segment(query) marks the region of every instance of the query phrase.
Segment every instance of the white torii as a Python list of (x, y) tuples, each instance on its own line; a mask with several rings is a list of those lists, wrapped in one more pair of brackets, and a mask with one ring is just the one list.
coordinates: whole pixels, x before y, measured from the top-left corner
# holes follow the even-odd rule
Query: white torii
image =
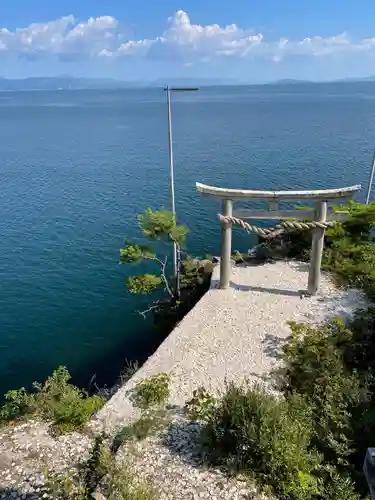
[[(222, 201), (222, 209), (223, 219), (234, 216), (243, 219), (255, 219), (278, 220), (286, 218), (312, 221), (324, 223), (328, 220), (342, 220), (347, 215), (335, 213), (327, 208), (328, 202), (351, 199), (362, 187), (358, 185), (338, 189), (297, 191), (268, 191), (233, 189), (222, 188), (196, 183), (197, 191), (204, 195), (213, 197)], [(325, 229), (317, 227), (312, 230), (312, 244), (310, 266), (308, 281), (308, 295), (315, 295), (319, 289), (320, 273), (323, 250)], [(230, 281), (231, 255), (232, 229), (232, 223), (224, 220), (221, 223), (221, 249), (220, 272), (220, 289), (228, 288)], [(233, 204), (235, 200), (247, 201), (252, 200), (262, 200), (268, 202), (268, 210), (261, 211), (243, 210), (233, 213)], [(306, 211), (292, 210), (282, 211), (278, 209), (278, 204), (283, 201), (303, 201), (316, 202), (315, 210)]]

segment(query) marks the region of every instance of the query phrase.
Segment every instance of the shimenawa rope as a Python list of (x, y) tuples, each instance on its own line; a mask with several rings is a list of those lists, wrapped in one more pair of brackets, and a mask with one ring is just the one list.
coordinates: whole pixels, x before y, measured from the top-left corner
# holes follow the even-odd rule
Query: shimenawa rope
[(244, 229), (249, 233), (254, 233), (265, 238), (271, 239), (285, 232), (309, 230), (318, 228), (323, 229), (333, 228), (337, 223), (337, 221), (329, 221), (323, 222), (313, 221), (309, 222), (287, 221), (281, 222), (273, 227), (267, 228), (263, 228), (250, 224), (239, 218), (226, 216), (218, 214), (219, 219), (221, 222), (234, 224), (238, 225)]

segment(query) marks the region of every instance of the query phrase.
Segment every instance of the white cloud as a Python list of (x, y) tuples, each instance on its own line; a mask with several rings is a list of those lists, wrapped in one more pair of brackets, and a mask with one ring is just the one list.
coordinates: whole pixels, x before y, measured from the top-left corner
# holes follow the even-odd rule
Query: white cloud
[(96, 56), (103, 50), (116, 50), (118, 46), (118, 40), (123, 38), (120, 32), (118, 21), (114, 17), (106, 16), (92, 18), (79, 24), (73, 16), (68, 16), (46, 23), (35, 23), (25, 28), (19, 28), (12, 32), (4, 28), (0, 30), (0, 50), (11, 54), (29, 56), (57, 55), (59, 56), (80, 55)]
[(128, 41), (120, 46), (112, 55), (139, 55), (160, 58), (181, 59), (194, 57), (198, 59), (203, 58), (207, 60), (214, 57), (225, 56), (237, 56), (244, 55), (263, 41), (263, 34), (254, 34), (252, 30), (244, 30), (234, 24), (222, 27), (216, 24), (204, 26), (191, 23), (189, 15), (180, 9), (174, 16), (168, 19), (168, 26), (162, 35), (151, 40), (147, 39), (135, 41)]
[(159, 36), (152, 39), (130, 40), (125, 36), (125, 30), (114, 17), (106, 16), (91, 18), (81, 23), (71, 15), (46, 23), (38, 23), (11, 31), (5, 28), (0, 29), (0, 54), (6, 53), (17, 56), (26, 56), (36, 58), (42, 58), (46, 56), (55, 56), (62, 59), (71, 57), (102, 58), (113, 59), (127, 57), (180, 60), (183, 64), (191, 65), (197, 62), (208, 61), (219, 58), (262, 58), (276, 63), (291, 56), (322, 57), (343, 55), (375, 53), (375, 37), (354, 41), (346, 33), (328, 37), (313, 36), (298, 40), (283, 38), (276, 40), (267, 40), (264, 35), (251, 29), (241, 28), (235, 24), (226, 26), (193, 24), (186, 12), (179, 10), (169, 20), (165, 31)]

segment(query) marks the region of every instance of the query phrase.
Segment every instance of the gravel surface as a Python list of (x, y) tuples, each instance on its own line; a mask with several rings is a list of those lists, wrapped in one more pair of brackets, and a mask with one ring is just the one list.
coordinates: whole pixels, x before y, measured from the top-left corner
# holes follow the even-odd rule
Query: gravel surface
[(170, 425), (159, 435), (136, 444), (125, 445), (118, 453), (120, 460), (125, 458), (131, 462), (134, 468), (144, 478), (154, 485), (158, 492), (158, 500), (196, 500), (200, 499), (221, 500), (254, 500), (271, 499), (260, 494), (254, 485), (244, 478), (238, 477), (230, 477), (221, 470), (209, 468), (204, 463), (199, 443), (200, 424), (188, 421), (180, 411), (173, 411)]
[(0, 431), (0, 499), (21, 499), (48, 498), (44, 488), (45, 480), (45, 471), (57, 473), (68, 471), (75, 465), (77, 460), (82, 459), (88, 454), (93, 441), (86, 434), (74, 433), (56, 438), (51, 435), (48, 424), (34, 420), (5, 427)]
[(215, 268), (211, 288), (195, 307), (181, 322), (129, 382), (118, 391), (99, 413), (98, 422), (110, 429), (133, 417), (135, 412), (128, 398), (128, 391), (141, 380), (160, 372), (168, 372), (171, 376), (171, 404), (182, 406), (196, 388), (203, 385), (207, 389), (215, 391), (225, 388), (225, 380), (234, 381), (248, 380), (269, 383), (269, 372), (280, 363), (280, 348), (290, 333), (287, 321), (318, 323), (331, 317), (350, 315), (356, 308), (367, 305), (364, 294), (356, 290), (338, 290), (327, 274), (323, 274), (319, 295), (312, 297), (302, 296), (307, 286), (308, 264), (294, 261), (278, 261), (258, 266), (233, 266), (231, 286), (226, 290), (218, 290), (219, 267)]
[[(128, 458), (131, 465), (151, 482), (159, 491), (158, 500), (195, 500), (203, 498), (215, 500), (259, 500), (263, 497), (241, 478), (230, 478), (218, 470), (208, 470), (203, 464), (198, 442), (199, 426), (186, 420), (181, 408), (197, 386), (202, 386), (213, 391), (224, 389), (226, 380), (240, 382), (245, 379), (270, 384), (269, 372), (280, 364), (280, 349), (290, 332), (287, 322), (291, 320), (314, 323), (337, 316), (349, 316), (356, 308), (367, 306), (363, 292), (352, 290), (337, 290), (327, 274), (322, 277), (320, 293), (317, 297), (306, 297), (303, 292), (307, 284), (308, 267), (304, 263), (279, 261), (261, 266), (238, 266), (233, 268), (231, 287), (226, 290), (218, 290), (219, 269), (215, 268), (211, 289), (182, 321), (129, 382), (116, 393), (91, 423), (92, 430), (99, 431), (103, 429), (112, 433), (137, 415), (128, 398), (129, 391), (141, 380), (163, 371), (171, 374), (171, 424), (160, 434), (135, 445), (125, 445), (118, 451), (118, 459)], [(44, 485), (43, 467), (47, 465), (49, 472), (69, 471), (87, 455), (93, 441), (89, 435), (76, 433), (58, 438), (51, 437), (47, 424), (34, 421), (12, 425), (0, 430), (0, 500), (48, 498)]]

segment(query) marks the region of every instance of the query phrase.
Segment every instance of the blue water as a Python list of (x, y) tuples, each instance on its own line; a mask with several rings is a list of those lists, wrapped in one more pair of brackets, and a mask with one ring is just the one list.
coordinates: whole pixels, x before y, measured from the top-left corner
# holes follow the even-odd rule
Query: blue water
[[(165, 95), (160, 89), (115, 91), (5, 92), (0, 95), (0, 229), (2, 248), (0, 263), (0, 392), (44, 378), (59, 364), (65, 364), (81, 384), (86, 385), (95, 372), (100, 383), (110, 382), (126, 359), (150, 352), (158, 341), (150, 326), (135, 311), (145, 306), (148, 300), (128, 295), (123, 285), (128, 269), (118, 265), (118, 252), (125, 237), (138, 237), (136, 215), (147, 207), (169, 207), (169, 179)], [(174, 95), (173, 102), (176, 202), (179, 220), (188, 224), (191, 230), (187, 249), (194, 254), (218, 254), (219, 229), (216, 217), (219, 207), (215, 202), (198, 197), (195, 191), (195, 181), (222, 186), (257, 188), (328, 188), (367, 182), (375, 140), (375, 85), (370, 83), (338, 84), (204, 88), (195, 94)], [(248, 237), (237, 231), (234, 244), (237, 248), (249, 246)]]

